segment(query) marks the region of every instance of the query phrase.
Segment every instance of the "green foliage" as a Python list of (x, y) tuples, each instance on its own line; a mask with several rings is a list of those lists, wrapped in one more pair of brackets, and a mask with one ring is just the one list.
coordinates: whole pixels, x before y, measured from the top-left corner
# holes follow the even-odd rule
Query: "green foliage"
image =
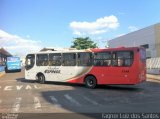
[(97, 44), (95, 43), (88, 37), (82, 38), (84, 37), (79, 37), (75, 38), (75, 40), (73, 42), (73, 46), (72, 44), (71, 48), (75, 48), (79, 50), (82, 49), (95, 48), (97, 48)]

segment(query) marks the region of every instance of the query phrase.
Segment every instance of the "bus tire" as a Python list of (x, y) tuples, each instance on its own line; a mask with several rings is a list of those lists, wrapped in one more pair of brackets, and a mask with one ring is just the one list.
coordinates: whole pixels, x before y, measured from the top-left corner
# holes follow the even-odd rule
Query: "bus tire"
[(40, 73), (40, 74), (37, 75), (38, 81), (40, 84), (44, 84), (45, 82), (45, 76), (44, 75)]
[(5, 69), (5, 73), (8, 73), (8, 70), (6, 66)]
[(95, 77), (93, 76), (87, 76), (85, 79), (85, 86), (88, 88), (92, 88), (92, 89), (96, 87), (97, 85), (97, 81)]

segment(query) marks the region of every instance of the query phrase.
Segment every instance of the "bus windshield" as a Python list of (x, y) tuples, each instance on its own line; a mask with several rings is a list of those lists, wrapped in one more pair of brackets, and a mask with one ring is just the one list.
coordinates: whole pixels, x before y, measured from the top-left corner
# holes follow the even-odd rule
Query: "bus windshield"
[(15, 70), (20, 71), (21, 71), (21, 62), (20, 57), (7, 57), (6, 66), (6, 72), (9, 71), (17, 71)]
[(35, 56), (36, 55), (30, 54), (26, 56), (26, 60), (25, 65), (26, 70), (27, 70), (31, 69), (34, 65), (35, 61)]
[(7, 62), (16, 62), (20, 60), (20, 58), (18, 57), (7, 57)]

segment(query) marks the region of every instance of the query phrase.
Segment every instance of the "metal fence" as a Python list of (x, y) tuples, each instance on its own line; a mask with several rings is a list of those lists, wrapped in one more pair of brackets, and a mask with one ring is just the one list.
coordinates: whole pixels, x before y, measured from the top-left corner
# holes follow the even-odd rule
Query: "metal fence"
[(153, 58), (147, 59), (146, 64), (147, 69), (147, 73), (154, 74), (160, 74), (160, 57), (156, 58)]
[(147, 59), (146, 63), (147, 65), (147, 69), (160, 69), (160, 57), (158, 58), (153, 58)]

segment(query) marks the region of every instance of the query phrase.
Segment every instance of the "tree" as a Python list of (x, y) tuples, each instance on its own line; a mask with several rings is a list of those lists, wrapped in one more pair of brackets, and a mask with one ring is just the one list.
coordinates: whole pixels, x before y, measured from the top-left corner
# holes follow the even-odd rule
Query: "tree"
[(82, 49), (95, 48), (97, 48), (97, 44), (95, 43), (88, 37), (82, 38), (84, 37), (79, 37), (75, 38), (75, 40), (73, 42), (73, 46), (72, 44), (71, 48), (75, 48), (79, 50)]

